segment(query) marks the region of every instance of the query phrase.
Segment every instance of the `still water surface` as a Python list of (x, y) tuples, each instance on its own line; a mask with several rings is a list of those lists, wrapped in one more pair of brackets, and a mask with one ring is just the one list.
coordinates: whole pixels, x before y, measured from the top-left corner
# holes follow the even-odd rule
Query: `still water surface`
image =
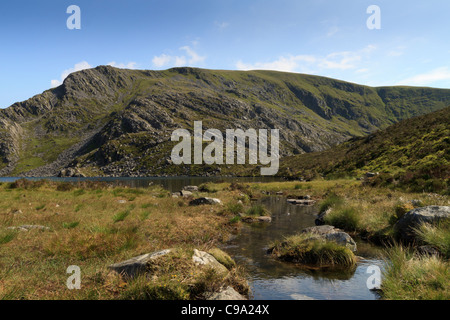
[(356, 269), (349, 272), (338, 271), (332, 272), (309, 271), (292, 264), (275, 260), (266, 252), (271, 242), (295, 234), (307, 227), (314, 226), (315, 215), (317, 214), (317, 208), (312, 206), (308, 207), (288, 204), (285, 197), (277, 197), (271, 196), (259, 201), (272, 212), (272, 223), (247, 226), (241, 235), (231, 241), (223, 249), (231, 255), (239, 265), (243, 265), (247, 269), (254, 300), (301, 300), (305, 299), (336, 300), (373, 300), (378, 298), (377, 294), (368, 289), (366, 283), (371, 274), (366, 273), (368, 266), (375, 265), (383, 268), (383, 262), (380, 249), (362, 241), (357, 241), (358, 250), (356, 254), (364, 259), (358, 263)]

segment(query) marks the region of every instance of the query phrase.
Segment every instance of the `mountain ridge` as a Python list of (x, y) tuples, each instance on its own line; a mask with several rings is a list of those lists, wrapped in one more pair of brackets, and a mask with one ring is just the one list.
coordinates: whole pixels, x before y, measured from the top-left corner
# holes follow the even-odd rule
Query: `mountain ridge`
[(242, 71), (210, 70), (184, 67), (158, 71), (117, 69), (107, 65), (70, 74), (60, 86), (0, 110), (0, 176), (54, 176), (66, 168), (75, 168), (84, 175), (131, 176), (170, 174), (220, 174), (221, 168), (208, 166), (200, 167), (172, 167), (169, 160), (171, 146), (170, 135), (173, 130), (183, 127), (192, 130), (194, 120), (204, 120), (204, 128), (215, 128), (222, 130), (229, 128), (279, 128), (282, 142), (281, 150), (283, 156), (323, 150), (357, 136), (364, 136), (404, 119), (441, 109), (450, 103), (450, 90), (418, 87), (370, 87), (324, 77), (272, 71)]

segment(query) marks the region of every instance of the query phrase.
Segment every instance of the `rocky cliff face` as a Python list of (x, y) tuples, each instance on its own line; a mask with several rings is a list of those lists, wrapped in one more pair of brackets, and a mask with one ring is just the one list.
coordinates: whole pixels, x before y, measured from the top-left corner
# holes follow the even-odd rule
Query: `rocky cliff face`
[(177, 68), (164, 71), (146, 71), (117, 69), (112, 67), (102, 66), (71, 74), (61, 86), (0, 111), (0, 175), (41, 176), (52, 176), (60, 174), (62, 169), (75, 168), (61, 173), (74, 172), (81, 175), (138, 176), (164, 174), (231, 174), (236, 173), (234, 166), (172, 166), (169, 157), (174, 143), (169, 141), (171, 134), (177, 127), (192, 130), (194, 121), (203, 120), (203, 129), (215, 128), (224, 131), (228, 129), (280, 129), (281, 146), (280, 151), (283, 156), (323, 150), (355, 136), (362, 136), (403, 119), (440, 109), (450, 103), (450, 90), (425, 88), (407, 88), (395, 87), (373, 88), (315, 76), (264, 71), (241, 72), (235, 71), (217, 71), (188, 68)]

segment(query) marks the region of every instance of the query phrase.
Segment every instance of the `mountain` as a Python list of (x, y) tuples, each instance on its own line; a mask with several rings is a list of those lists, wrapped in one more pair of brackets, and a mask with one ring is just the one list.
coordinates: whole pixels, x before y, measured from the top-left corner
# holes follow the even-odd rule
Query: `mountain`
[(412, 87), (370, 87), (317, 76), (269, 71), (224, 71), (189, 68), (176, 68), (163, 71), (133, 70), (118, 69), (108, 66), (99, 67), (70, 74), (62, 85), (0, 111), (0, 176), (47, 176), (80, 174), (90, 176), (145, 176), (163, 174), (183, 175), (210, 174), (235, 174), (235, 166), (198, 165), (180, 166), (171, 165), (170, 152), (175, 143), (170, 141), (171, 134), (177, 127), (192, 130), (195, 120), (203, 120), (203, 129), (214, 128), (221, 130), (243, 128), (267, 129), (272, 128), (280, 129), (281, 156), (289, 156), (328, 149), (351, 138), (364, 136), (404, 119), (441, 109), (450, 104), (450, 90)]
[(387, 128), (363, 138), (354, 138), (328, 150), (284, 158), (279, 174), (286, 176), (296, 176), (312, 177), (318, 174), (329, 177), (350, 176), (360, 176), (368, 172), (380, 174), (370, 181), (375, 184), (388, 184), (404, 186), (413, 191), (448, 191), (450, 184), (450, 106), (441, 110), (402, 121)]

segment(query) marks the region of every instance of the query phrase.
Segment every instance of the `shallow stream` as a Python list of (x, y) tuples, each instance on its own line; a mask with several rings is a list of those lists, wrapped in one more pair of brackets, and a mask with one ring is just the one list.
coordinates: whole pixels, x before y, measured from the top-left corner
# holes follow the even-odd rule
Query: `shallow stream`
[(378, 298), (377, 293), (369, 290), (366, 283), (372, 273), (366, 273), (369, 266), (376, 265), (382, 269), (383, 263), (381, 256), (381, 250), (377, 247), (356, 239), (358, 250), (356, 254), (364, 258), (357, 265), (356, 269), (350, 272), (338, 271), (316, 271), (306, 270), (294, 264), (278, 261), (266, 253), (270, 243), (296, 233), (307, 227), (314, 226), (315, 215), (317, 214), (317, 206), (303, 206), (288, 204), (285, 197), (272, 196), (259, 200), (266, 208), (272, 212), (272, 223), (246, 225), (239, 236), (229, 242), (223, 249), (233, 257), (238, 264), (244, 266), (248, 274), (248, 278), (252, 291), (253, 298), (257, 300), (302, 300), (306, 299), (333, 300), (373, 300)]

